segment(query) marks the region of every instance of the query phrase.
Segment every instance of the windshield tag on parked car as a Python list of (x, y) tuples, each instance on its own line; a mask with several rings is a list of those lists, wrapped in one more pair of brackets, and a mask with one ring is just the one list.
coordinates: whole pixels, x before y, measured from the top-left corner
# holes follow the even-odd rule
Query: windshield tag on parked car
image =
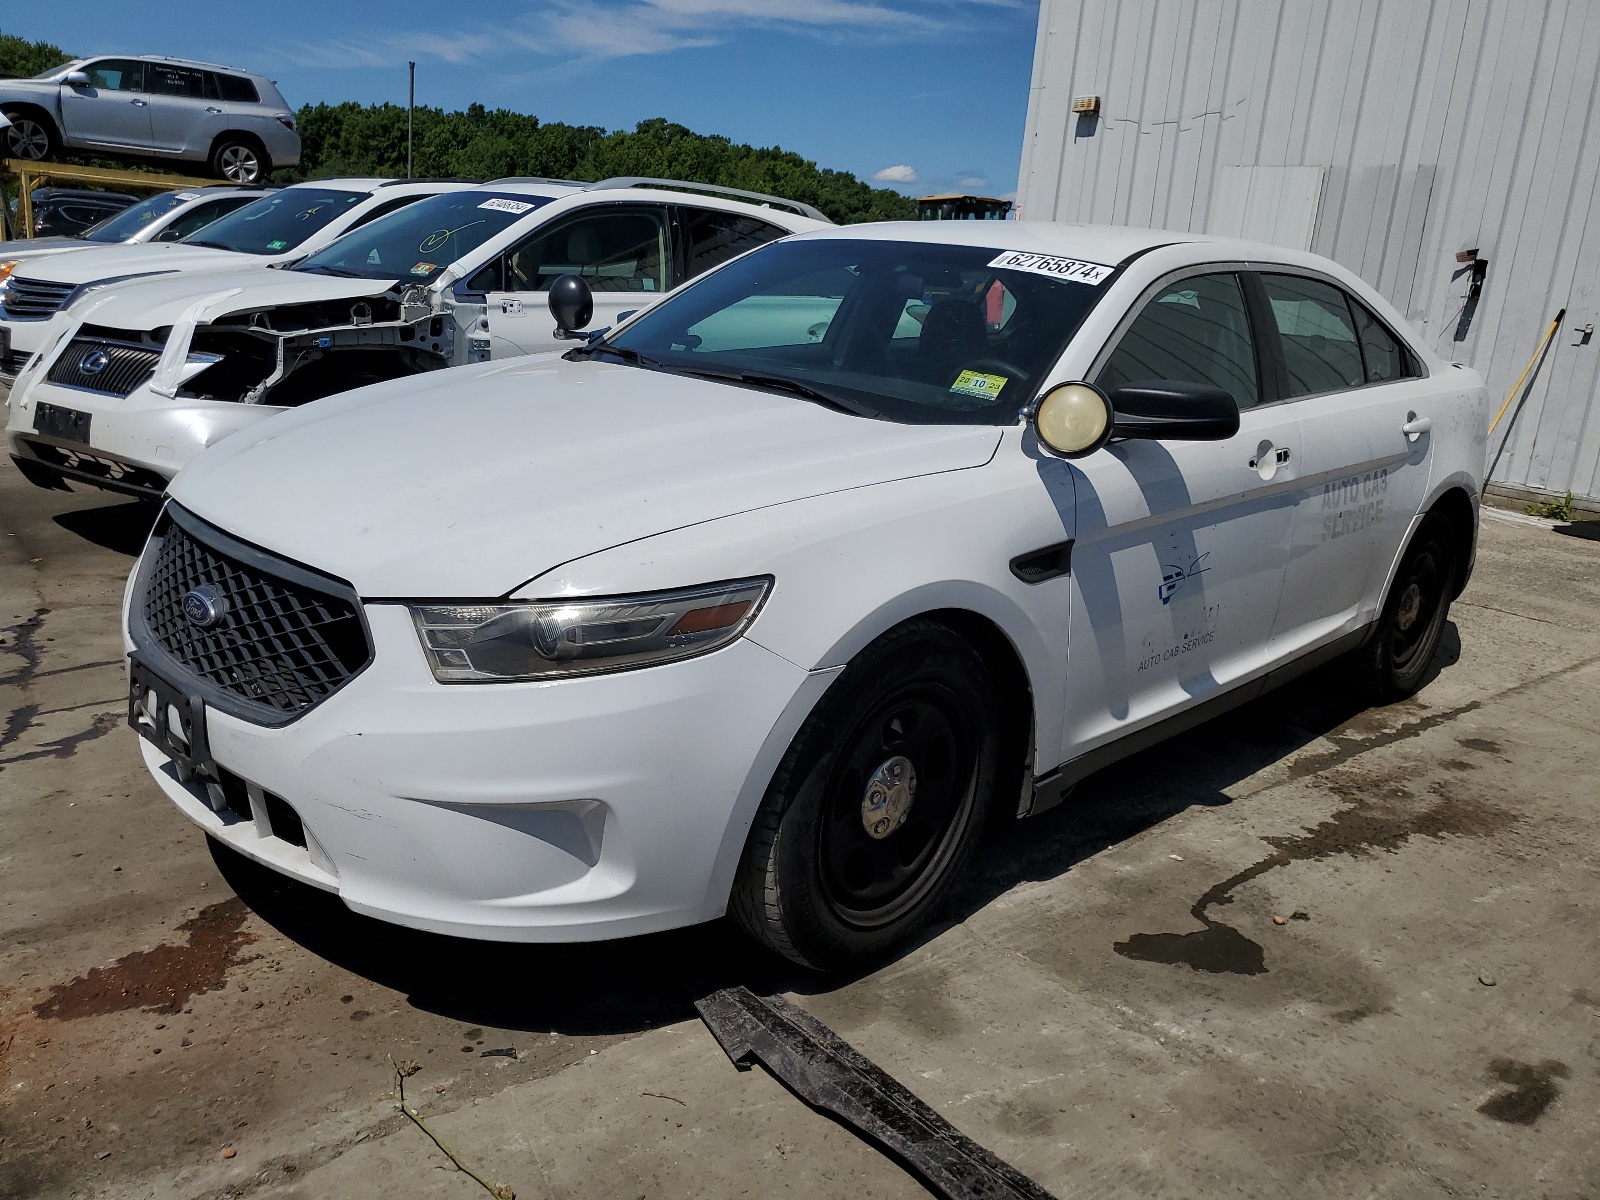
[(196, 192), (178, 192), (175, 198), (182, 201), (189, 201), (199, 198), (200, 193)]
[(984, 399), (991, 399), (999, 395), (1007, 381), (1004, 376), (985, 374), (967, 370), (963, 370), (949, 389), (952, 392)]
[(1114, 267), (1080, 260), (1011, 250), (1002, 254), (988, 264), (990, 268), (1002, 268), (1023, 271), (1097, 286), (1115, 271)]
[(417, 276), (425, 276), (435, 270), (435, 264), (428, 262), (418, 262), (410, 269), (410, 273)]
[(496, 197), (490, 199), (477, 206), (481, 209), (504, 211), (517, 215), (521, 215), (537, 207), (535, 204)]

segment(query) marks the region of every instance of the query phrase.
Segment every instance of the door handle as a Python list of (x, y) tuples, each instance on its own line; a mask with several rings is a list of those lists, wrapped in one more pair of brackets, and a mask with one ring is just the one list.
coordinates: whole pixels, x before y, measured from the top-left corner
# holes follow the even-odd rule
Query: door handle
[(221, 114), (223, 110), (214, 106), (207, 106), (205, 110), (207, 113), (214, 114)]
[(1414, 442), (1422, 435), (1430, 431), (1432, 422), (1430, 417), (1419, 417), (1413, 412), (1408, 414), (1408, 420), (1402, 425), (1401, 430), (1408, 440)]
[(147, 102), (139, 99), (130, 100), (130, 104), (142, 107), (147, 106)]
[(1270, 479), (1276, 472), (1279, 467), (1287, 464), (1291, 457), (1291, 449), (1287, 447), (1275, 447), (1269, 442), (1263, 442), (1258, 448), (1256, 456), (1251, 458), (1248, 463), (1249, 469), (1256, 472), (1265, 480)]

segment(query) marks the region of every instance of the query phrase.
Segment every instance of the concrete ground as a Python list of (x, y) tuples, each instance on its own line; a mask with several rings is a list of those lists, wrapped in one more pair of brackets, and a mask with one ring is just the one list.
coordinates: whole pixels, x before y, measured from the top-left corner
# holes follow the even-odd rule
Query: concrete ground
[(1055, 813), (995, 832), (944, 923), (896, 963), (856, 980), (825, 980), (787, 970), (721, 926), (586, 948), (501, 947), (410, 933), (352, 916), (334, 900), (213, 852), (146, 778), (126, 725), (115, 608), (149, 513), (98, 493), (44, 493), (0, 472), (0, 1196), (461, 1198), (487, 1195), (393, 1107), (391, 1061), (419, 1064), (406, 1093), (445, 1142), (487, 1179), (530, 1197), (912, 1196), (924, 1193), (900, 1168), (796, 1100), (762, 1071), (736, 1072), (692, 1013), (686, 980), (713, 978), (785, 990), (969, 1134), (1061, 1196), (1600, 1197), (1600, 787), (1600, 544), (1531, 526), (1486, 522), (1475, 581), (1454, 609), (1436, 678), (1416, 701), (1362, 712), (1327, 671), (1104, 773)]

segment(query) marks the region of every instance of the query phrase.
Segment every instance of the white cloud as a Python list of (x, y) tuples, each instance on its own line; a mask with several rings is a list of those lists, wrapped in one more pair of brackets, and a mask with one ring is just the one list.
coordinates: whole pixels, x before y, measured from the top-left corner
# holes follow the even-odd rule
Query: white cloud
[(958, 186), (970, 188), (975, 188), (987, 186), (987, 181), (985, 177), (975, 174), (970, 174), (962, 177), (957, 180)]
[(909, 184), (917, 182), (919, 178), (917, 171), (911, 166), (906, 164), (899, 164), (886, 167), (874, 173), (873, 177), (874, 181), (899, 184)]

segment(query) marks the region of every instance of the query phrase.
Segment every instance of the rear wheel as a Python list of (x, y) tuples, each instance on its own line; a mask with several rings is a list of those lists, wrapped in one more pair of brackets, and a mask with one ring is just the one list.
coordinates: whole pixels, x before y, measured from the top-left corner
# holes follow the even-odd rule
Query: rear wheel
[(1422, 687), (1439, 642), (1461, 568), (1454, 528), (1446, 517), (1432, 512), (1422, 522), (1402, 558), (1372, 637), (1352, 658), (1358, 682), (1375, 703), (1391, 703), (1410, 696)]
[(242, 184), (252, 184), (260, 182), (268, 171), (266, 155), (260, 146), (251, 139), (237, 136), (226, 136), (219, 140), (213, 150), (210, 165), (211, 172), (216, 177)]
[(5, 113), (11, 124), (4, 131), (4, 143), (7, 157), (31, 161), (41, 161), (53, 157), (59, 147), (55, 130), (47, 120), (29, 111), (9, 112)]
[(937, 623), (917, 620), (875, 642), (850, 665), (799, 734), (774, 777), (751, 833), (730, 906), (735, 918), (749, 934), (796, 963), (824, 970), (842, 969), (877, 959), (903, 943), (935, 912), (977, 844), (1000, 775), (995, 690), (982, 660), (968, 643)]

